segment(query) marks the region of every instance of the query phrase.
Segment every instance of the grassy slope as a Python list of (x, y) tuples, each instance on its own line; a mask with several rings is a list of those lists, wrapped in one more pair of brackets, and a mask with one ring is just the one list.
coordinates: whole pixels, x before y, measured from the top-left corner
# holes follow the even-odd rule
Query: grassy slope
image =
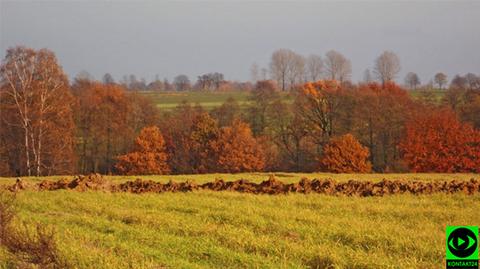
[[(240, 106), (244, 107), (249, 104), (248, 98), (250, 93), (243, 91), (219, 92), (206, 91), (189, 91), (185, 92), (142, 92), (143, 95), (149, 98), (162, 110), (170, 110), (174, 108), (183, 101), (187, 101), (193, 104), (198, 103), (208, 110), (221, 106), (229, 97), (234, 98), (238, 102)], [(439, 103), (445, 93), (445, 90), (433, 90), (429, 91), (419, 90), (409, 91), (413, 98), (418, 99), (426, 98), (427, 96)], [(284, 100), (288, 102), (292, 101), (291, 97), (286, 93), (282, 93)]]
[(241, 105), (246, 105), (248, 102), (248, 92), (241, 91), (223, 92), (215, 92), (193, 91), (187, 92), (143, 92), (142, 94), (152, 99), (155, 104), (160, 108), (165, 110), (169, 110), (174, 108), (183, 101), (187, 101), (193, 104), (200, 103), (205, 109), (211, 109), (220, 106), (229, 98), (234, 98)]
[[(189, 91), (185, 92), (142, 92), (141, 94), (149, 98), (162, 110), (170, 110), (176, 107), (180, 102), (187, 101), (193, 104), (199, 104), (203, 107), (208, 110), (221, 106), (226, 101), (230, 98), (235, 99), (241, 107), (246, 107), (250, 102), (248, 99), (251, 93), (244, 91), (214, 92), (213, 91)], [(291, 102), (292, 100), (288, 93), (281, 93), (285, 101)]]
[[(354, 197), (336, 197), (313, 194), (309, 195), (295, 194), (274, 196), (202, 191), (192, 193), (134, 194), (114, 194), (98, 192), (80, 193), (69, 191), (49, 192), (22, 192), (18, 194), (18, 200), (21, 220), (31, 224), (39, 222), (54, 226), (57, 230), (60, 247), (65, 255), (77, 268), (160, 268), (164, 265), (173, 268), (298, 268), (332, 265), (341, 268), (441, 268), (444, 257), (444, 225), (462, 224), (480, 225), (480, 196), (450, 195), (440, 194), (429, 196), (400, 195), (396, 196), (360, 198)], [(339, 180), (354, 178), (375, 180), (379, 178), (415, 178), (423, 180), (452, 178), (467, 179), (473, 175), (450, 175), (418, 174), (396, 175), (336, 175), (314, 174), (309, 178), (327, 176)], [(211, 175), (189, 176), (200, 183), (216, 177), (231, 178), (247, 178), (257, 181), (264, 179), (265, 174), (242, 175)], [(160, 176), (153, 179), (164, 181), (169, 178), (182, 179), (187, 176)], [(286, 174), (279, 179), (295, 180), (302, 175)]]

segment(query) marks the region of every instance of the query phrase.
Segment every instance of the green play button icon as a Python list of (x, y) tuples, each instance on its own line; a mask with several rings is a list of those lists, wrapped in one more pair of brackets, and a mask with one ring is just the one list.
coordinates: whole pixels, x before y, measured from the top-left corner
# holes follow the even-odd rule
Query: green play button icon
[(446, 229), (446, 269), (479, 269), (479, 248), (478, 250), (479, 241), (478, 237), (479, 231), (477, 226), (447, 226)]
[[(448, 253), (446, 254), (451, 254), (457, 258), (469, 259), (471, 255), (474, 259), (478, 259), (478, 247), (477, 249), (478, 243), (477, 238), (478, 230), (472, 231), (468, 225), (463, 227), (455, 227), (455, 229), (451, 229), (448, 236), (447, 247)], [(451, 259), (452, 257), (448, 257)]]

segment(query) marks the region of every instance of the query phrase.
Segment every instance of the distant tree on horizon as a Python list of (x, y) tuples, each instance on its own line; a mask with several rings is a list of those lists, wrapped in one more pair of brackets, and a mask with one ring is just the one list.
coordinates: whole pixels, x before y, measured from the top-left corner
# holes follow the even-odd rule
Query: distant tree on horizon
[(273, 80), (275, 80), (281, 89), (282, 91), (286, 91), (296, 84), (304, 82), (305, 75), (305, 59), (300, 55), (291, 50), (287, 49), (279, 49), (274, 51), (271, 57), (270, 66), (270, 72)]
[(324, 64), (322, 59), (321, 56), (320, 56), (314, 54), (307, 56), (306, 63), (306, 67), (308, 80), (312, 81), (316, 81), (320, 79), (324, 71)]
[(331, 50), (326, 53), (326, 55), (324, 59), (326, 78), (331, 80), (335, 80), (343, 82), (350, 80), (352, 72), (351, 62), (340, 53), (334, 50)]
[(366, 83), (369, 83), (373, 81), (373, 80), (370, 69), (366, 68), (368, 69), (365, 69), (363, 77), (363, 81)]
[(438, 86), (441, 91), (442, 87), (448, 83), (447, 76), (447, 75), (441, 72), (437, 73), (436, 73), (434, 77), (434, 81)]
[(394, 52), (390, 51), (384, 51), (375, 61), (374, 69), (374, 73), (378, 80), (384, 85), (386, 83), (394, 80), (400, 71), (401, 67), (400, 65), (400, 61), (398, 57)]
[(223, 83), (225, 82), (223, 73), (213, 72), (215, 73), (209, 73), (198, 76), (197, 83), (196, 81), (195, 88), (196, 88), (200, 90), (218, 90), (222, 84)]
[(106, 73), (102, 78), (103, 83), (106, 84), (114, 84), (115, 82), (114, 78), (113, 77), (110, 73)]
[(187, 91), (191, 89), (191, 84), (189, 79), (187, 75), (182, 74), (175, 77), (173, 83), (175, 86), (175, 90), (180, 91)]
[(413, 72), (408, 72), (405, 78), (405, 82), (408, 87), (415, 90), (420, 84), (421, 83), (419, 78), (417, 74)]

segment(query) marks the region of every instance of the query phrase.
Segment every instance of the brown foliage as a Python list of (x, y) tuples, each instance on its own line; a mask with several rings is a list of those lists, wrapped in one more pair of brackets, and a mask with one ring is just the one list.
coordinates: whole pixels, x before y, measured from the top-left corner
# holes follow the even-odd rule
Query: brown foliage
[(361, 142), (369, 148), (371, 156), (371, 161), (376, 171), (387, 171), (391, 169), (399, 169), (400, 154), (397, 147), (405, 133), (405, 123), (411, 118), (413, 113), (418, 107), (412, 100), (407, 92), (392, 82), (386, 82), (383, 86), (377, 83), (360, 84), (355, 100), (356, 104), (354, 110), (355, 112), (354, 117), (355, 121), (351, 129), (355, 130), (354, 134)]
[(118, 162), (115, 166), (120, 173), (130, 175), (137, 174), (141, 175), (148, 174), (169, 174), (170, 169), (167, 163), (167, 155), (165, 149), (165, 142), (160, 131), (155, 125), (151, 127), (144, 127), (135, 141), (134, 151), (118, 157)]
[(480, 172), (480, 132), (473, 129), (470, 124), (460, 123), (453, 112), (448, 110), (436, 110), (429, 113), (418, 115), (412, 120), (407, 123), (406, 129), (406, 134), (400, 146), (402, 150), (404, 159), (413, 172), (472, 172), (476, 173)]
[(130, 107), (126, 92), (121, 86), (114, 84), (105, 85), (98, 82), (86, 82), (74, 84), (74, 90), (77, 95), (78, 101), (76, 112), (76, 119), (81, 139), (79, 144), (80, 172), (98, 172), (107, 173), (111, 172), (111, 166), (114, 162), (114, 157), (126, 151), (127, 138), (133, 140), (132, 136), (134, 131), (127, 121), (130, 111)]
[(262, 148), (253, 136), (251, 130), (247, 124), (240, 121), (236, 120), (231, 127), (224, 127), (220, 129), (218, 139), (211, 142), (213, 150), (215, 151), (216, 171), (231, 173), (254, 171), (261, 171), (265, 165), (265, 156)]
[(211, 143), (217, 139), (218, 139), (219, 131), (216, 121), (207, 113), (201, 113), (195, 117), (191, 130), (189, 138), (190, 148), (191, 167), (194, 173), (205, 173), (215, 171), (216, 167), (213, 156), (215, 154), (212, 148)]
[(330, 172), (341, 173), (366, 173), (371, 172), (371, 164), (368, 160), (369, 154), (368, 148), (362, 146), (354, 136), (350, 134), (347, 134), (337, 138), (334, 138), (324, 147), (323, 156), (320, 162), (323, 168)]
[(159, 126), (161, 127), (161, 131), (164, 136), (166, 144), (166, 149), (169, 157), (168, 159), (169, 165), (172, 170), (172, 173), (181, 174), (185, 174), (194, 173), (196, 167), (194, 167), (195, 157), (191, 153), (192, 146), (191, 135), (192, 129), (194, 129), (194, 122), (199, 125), (199, 115), (205, 112), (199, 107), (194, 107), (185, 102), (180, 104), (171, 112), (165, 114)]
[(210, 142), (217, 139), (219, 131), (217, 121), (208, 114), (197, 107), (193, 107), (188, 104), (181, 104), (172, 114), (167, 116), (162, 125), (164, 135), (165, 133), (166, 146), (169, 157), (169, 163), (174, 173), (203, 173), (215, 171), (215, 165), (212, 157), (213, 153)]
[(156, 124), (158, 117), (156, 108), (152, 104), (152, 102), (139, 94), (126, 92), (124, 88), (117, 84), (103, 84), (98, 82), (81, 79), (77, 79), (72, 87), (74, 92), (77, 97), (77, 104), (75, 113), (79, 139), (78, 150), (80, 159), (79, 166), (79, 171), (83, 173), (96, 172), (107, 173), (111, 173), (115, 161), (115, 157), (128, 151), (131, 147), (136, 135), (143, 127)]

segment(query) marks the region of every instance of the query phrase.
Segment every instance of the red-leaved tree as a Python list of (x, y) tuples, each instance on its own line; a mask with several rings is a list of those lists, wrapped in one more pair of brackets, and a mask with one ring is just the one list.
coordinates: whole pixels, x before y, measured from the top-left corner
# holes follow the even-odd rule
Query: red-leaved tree
[(419, 115), (407, 123), (406, 128), (406, 135), (400, 145), (403, 155), (404, 160), (413, 172), (480, 172), (480, 132), (473, 129), (471, 125), (459, 122), (453, 112), (449, 110), (442, 110), (438, 111), (433, 111), (429, 114)]

